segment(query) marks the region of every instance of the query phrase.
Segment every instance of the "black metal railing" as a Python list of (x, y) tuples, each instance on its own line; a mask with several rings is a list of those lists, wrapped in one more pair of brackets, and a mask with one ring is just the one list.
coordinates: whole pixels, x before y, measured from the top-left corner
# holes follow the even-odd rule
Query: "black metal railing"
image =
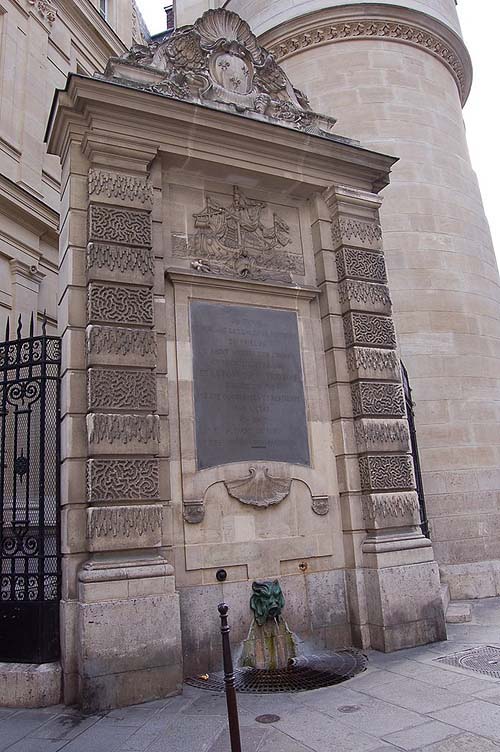
[(407, 416), (409, 426), (410, 438), (410, 443), (413, 460), (415, 474), (416, 486), (419, 502), (420, 512), (420, 525), (422, 532), (425, 537), (430, 538), (430, 533), (426, 510), (426, 506), (423, 485), (421, 469), (418, 448), (416, 428), (415, 422), (414, 407), (408, 373), (403, 363), (401, 363), (402, 376)]
[(59, 337), (46, 335), (47, 320), (43, 318), (40, 335), (35, 335), (32, 315), (27, 338), (23, 336), (21, 317), (14, 338), (10, 338), (9, 321), (6, 328), (5, 341), (0, 342), (0, 661), (39, 663), (55, 660), (59, 657), (59, 607), (61, 583), (60, 558), (60, 384), (61, 342)]

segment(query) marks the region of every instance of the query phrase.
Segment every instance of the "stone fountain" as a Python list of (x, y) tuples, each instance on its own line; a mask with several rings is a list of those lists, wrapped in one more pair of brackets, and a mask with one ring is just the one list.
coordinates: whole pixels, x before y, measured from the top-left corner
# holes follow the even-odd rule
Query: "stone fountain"
[(282, 670), (288, 667), (291, 660), (297, 656), (297, 643), (281, 614), (285, 604), (285, 600), (278, 579), (267, 581), (253, 581), (252, 586), (252, 595), (250, 601), (250, 607), (254, 616), (247, 639), (244, 641), (241, 662), (243, 666), (267, 671)]

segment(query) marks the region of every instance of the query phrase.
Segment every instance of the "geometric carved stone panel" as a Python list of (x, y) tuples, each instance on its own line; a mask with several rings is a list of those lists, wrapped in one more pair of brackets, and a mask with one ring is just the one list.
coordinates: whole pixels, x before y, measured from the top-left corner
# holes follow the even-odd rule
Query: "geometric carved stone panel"
[(339, 282), (347, 278), (362, 279), (374, 283), (387, 284), (387, 278), (385, 262), (383, 254), (379, 253), (352, 248), (345, 247), (338, 250), (335, 255), (338, 276)]
[(90, 322), (105, 322), (122, 324), (153, 325), (153, 296), (151, 290), (139, 288), (110, 286), (91, 283), (88, 289), (88, 316)]
[(401, 369), (398, 354), (395, 350), (378, 349), (371, 347), (351, 347), (347, 352), (347, 363), (349, 371), (355, 374), (360, 378), (400, 380), (401, 376)]
[(162, 505), (154, 504), (155, 505), (112, 506), (92, 508), (87, 509), (87, 535), (90, 551), (105, 551), (131, 549), (151, 548), (161, 546), (162, 522)]
[(159, 498), (159, 468), (158, 459), (89, 459), (87, 463), (87, 498), (89, 503), (129, 501), (155, 499)]
[(372, 222), (353, 217), (341, 216), (338, 220), (332, 222), (332, 238), (335, 244), (339, 243), (365, 246), (376, 249), (380, 249), (382, 238), (382, 233), (381, 226)]
[(353, 312), (344, 314), (343, 319), (346, 346), (361, 345), (379, 347), (396, 348), (396, 340), (394, 326), (392, 319), (388, 317), (373, 314)]
[(87, 331), (87, 360), (89, 365), (101, 365), (155, 367), (157, 359), (157, 346), (155, 332), (148, 330), (102, 326), (88, 326)]
[(374, 284), (370, 282), (349, 279), (340, 282), (338, 287), (339, 293), (339, 300), (344, 310), (350, 309), (363, 310), (373, 313), (391, 314), (391, 300), (388, 285)]
[(364, 418), (356, 420), (354, 426), (356, 442), (360, 452), (381, 452), (385, 451), (406, 452), (410, 451), (409, 432), (408, 425), (406, 420), (377, 420)]
[(91, 205), (89, 212), (89, 240), (148, 247), (152, 246), (151, 216), (149, 212), (98, 205)]
[(353, 413), (355, 417), (364, 416), (372, 416), (403, 417), (405, 414), (405, 405), (402, 387), (400, 384), (388, 383), (364, 382), (355, 382), (351, 387), (353, 406)]
[(87, 426), (89, 447), (92, 454), (119, 454), (125, 452), (132, 454), (157, 454), (160, 429), (160, 419), (158, 415), (135, 414), (131, 415), (111, 413), (92, 413), (87, 416)]
[(388, 518), (401, 519), (407, 518), (410, 524), (413, 524), (413, 519), (419, 511), (419, 502), (417, 493), (413, 491), (406, 492), (377, 494), (372, 494), (362, 497), (363, 517), (365, 521), (369, 521), (380, 520), (387, 521)]
[(128, 283), (152, 286), (154, 279), (154, 258), (153, 251), (148, 248), (141, 248), (105, 243), (90, 242), (87, 247), (87, 279), (92, 280), (109, 280), (115, 282), (122, 281)]
[(407, 489), (410, 490), (414, 488), (414, 482), (413, 462), (411, 456), (407, 455), (370, 455), (365, 457), (360, 457), (359, 461), (361, 484), (362, 489), (367, 491)]
[(90, 168), (89, 173), (89, 178), (88, 183), (90, 196), (94, 195), (99, 196), (101, 200), (108, 199), (118, 199), (124, 201), (151, 205), (153, 201), (153, 187), (151, 182), (147, 176), (137, 176), (121, 173), (112, 173), (102, 170)]
[(156, 377), (154, 373), (145, 371), (121, 370), (98, 368), (90, 368), (88, 372), (88, 406), (90, 410), (142, 410), (155, 411), (157, 402)]

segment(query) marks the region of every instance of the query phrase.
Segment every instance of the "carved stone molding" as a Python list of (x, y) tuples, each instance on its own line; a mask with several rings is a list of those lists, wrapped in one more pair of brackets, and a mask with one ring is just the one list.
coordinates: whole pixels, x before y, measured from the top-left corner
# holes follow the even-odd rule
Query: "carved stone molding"
[(157, 347), (156, 336), (154, 332), (147, 330), (102, 326), (89, 326), (86, 333), (87, 349), (87, 357), (89, 365), (119, 365), (155, 367), (157, 359)]
[(312, 496), (312, 509), (314, 513), (320, 516), (324, 516), (327, 515), (330, 509), (330, 504), (329, 497), (325, 495), (326, 496)]
[(162, 526), (162, 506), (156, 505), (117, 506), (93, 508), (87, 510), (87, 537), (92, 551), (137, 548), (151, 548), (161, 546)]
[(367, 382), (357, 382), (351, 385), (351, 390), (353, 405), (353, 413), (355, 417), (367, 416), (403, 417), (405, 414), (405, 403), (402, 386), (398, 384)]
[(157, 402), (156, 375), (151, 372), (97, 368), (89, 368), (88, 373), (88, 406), (90, 410), (140, 410), (155, 411)]
[(152, 247), (152, 229), (150, 212), (144, 211), (99, 205), (91, 205), (89, 209), (89, 240), (148, 247)]
[(154, 257), (151, 249), (101, 243), (89, 243), (87, 247), (86, 259), (87, 265), (87, 275), (89, 279), (120, 281), (142, 284), (152, 286), (154, 279)]
[(108, 172), (103, 170), (90, 168), (88, 176), (89, 196), (103, 196), (109, 199), (117, 199), (131, 202), (135, 201), (145, 204), (152, 204), (153, 198), (153, 187), (151, 182), (148, 177), (137, 176), (121, 173)]
[(414, 489), (415, 484), (412, 458), (408, 455), (370, 455), (368, 456), (359, 458), (359, 462), (361, 483), (362, 490), (370, 491), (398, 489), (404, 489), (409, 490)]
[(306, 97), (294, 87), (271, 55), (261, 47), (247, 23), (234, 13), (221, 8), (207, 11), (191, 26), (185, 26), (160, 41), (134, 47), (120, 58), (111, 58), (104, 78), (126, 81), (128, 85), (171, 98), (202, 103), (206, 106), (214, 106), (238, 113), (246, 113), (257, 119), (269, 119), (281, 125), (310, 133), (328, 136), (336, 120), (332, 118), (312, 112)]
[(124, 459), (113, 460), (93, 459), (87, 461), (87, 499), (92, 504), (109, 501), (136, 501), (159, 498), (160, 493), (159, 484), (159, 472), (158, 459), (142, 459), (138, 460)]
[(56, 19), (57, 15), (57, 10), (55, 6), (51, 0), (28, 0), (29, 4), (34, 7), (43, 18), (52, 26)]
[(410, 448), (410, 440), (408, 424), (406, 420), (387, 420), (361, 419), (356, 421), (354, 426), (356, 442), (360, 451), (402, 451), (407, 452)]
[(401, 373), (399, 358), (396, 350), (390, 350), (378, 349), (370, 347), (352, 347), (347, 350), (347, 363), (349, 371), (356, 374), (360, 373), (367, 377), (384, 378), (399, 380)]
[(339, 300), (342, 307), (363, 310), (369, 310), (375, 312), (390, 314), (392, 305), (388, 286), (381, 284), (375, 284), (363, 281), (349, 279), (340, 282), (338, 289), (339, 291)]
[(122, 452), (126, 449), (133, 453), (157, 453), (160, 434), (160, 420), (158, 415), (137, 415), (97, 413), (90, 413), (87, 417), (88, 440), (91, 452), (113, 453)]
[(87, 496), (90, 503), (155, 499), (159, 498), (159, 470), (158, 459), (92, 459), (87, 461)]
[(153, 325), (154, 318), (153, 305), (153, 296), (151, 290), (147, 289), (118, 287), (91, 283), (88, 289), (88, 317), (91, 322), (113, 322), (126, 324)]
[(339, 281), (349, 278), (359, 278), (373, 283), (386, 284), (387, 280), (386, 267), (384, 257), (382, 253), (347, 247), (342, 247), (335, 253), (335, 257)]
[(382, 230), (380, 225), (374, 222), (345, 216), (341, 216), (332, 220), (332, 239), (336, 245), (343, 244), (359, 244), (368, 246), (374, 249), (380, 249), (382, 240)]
[[(363, 19), (355, 17), (342, 19), (337, 22), (320, 22), (296, 33), (291, 33), (269, 48), (276, 60), (281, 61), (303, 50), (330, 43), (362, 39), (376, 39), (382, 41), (391, 40), (412, 45), (431, 53), (442, 61), (448, 68), (454, 77), (462, 99), (462, 104), (466, 101), (470, 87), (470, 75), (461, 56), (453, 49), (453, 45), (442, 37), (417, 24), (407, 23), (381, 18), (366, 18), (366, 9)], [(458, 36), (454, 44), (461, 44)]]
[(362, 498), (363, 519), (367, 522), (371, 522), (378, 518), (385, 519), (389, 517), (398, 518), (415, 515), (419, 510), (419, 502), (417, 492), (410, 491), (405, 493), (371, 494)]
[(249, 476), (235, 481), (223, 481), (228, 494), (242, 503), (257, 507), (268, 507), (279, 503), (290, 494), (291, 478), (277, 478), (270, 475), (267, 468), (262, 466), (257, 466), (249, 468)]
[(343, 319), (346, 346), (361, 345), (379, 347), (396, 348), (396, 340), (394, 324), (391, 318), (374, 314), (360, 313), (355, 312), (344, 314)]
[(204, 521), (205, 513), (205, 509), (204, 504), (202, 500), (197, 500), (193, 501), (184, 501), (183, 508), (183, 516), (186, 522), (190, 524), (199, 524)]

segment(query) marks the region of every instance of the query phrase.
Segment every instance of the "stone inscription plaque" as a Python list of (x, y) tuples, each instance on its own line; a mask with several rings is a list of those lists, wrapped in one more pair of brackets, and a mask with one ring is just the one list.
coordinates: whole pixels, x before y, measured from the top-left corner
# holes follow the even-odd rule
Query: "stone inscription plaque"
[(303, 382), (296, 314), (288, 311), (200, 302), (191, 302), (191, 311), (197, 464), (198, 470), (238, 461), (272, 460), (304, 465), (309, 465), (309, 453)]

